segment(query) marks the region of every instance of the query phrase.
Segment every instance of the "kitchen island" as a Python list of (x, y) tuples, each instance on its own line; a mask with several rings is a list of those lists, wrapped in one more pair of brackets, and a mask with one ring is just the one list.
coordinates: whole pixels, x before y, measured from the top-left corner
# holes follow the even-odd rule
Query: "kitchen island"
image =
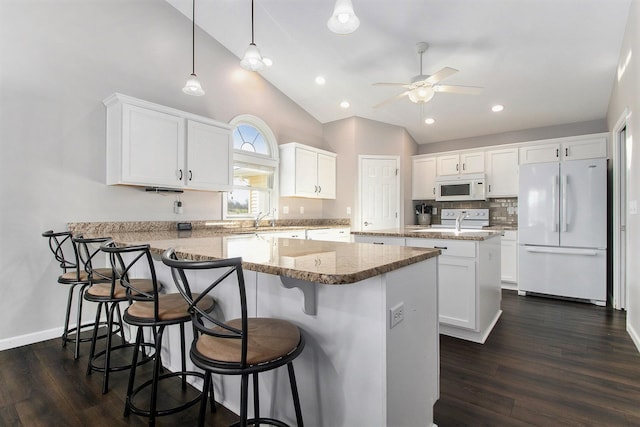
[(440, 333), (445, 335), (480, 343), (485, 342), (501, 315), (501, 231), (480, 229), (466, 229), (460, 230), (413, 226), (409, 226), (397, 229), (353, 232), (356, 242), (366, 242), (375, 244), (435, 248), (442, 250), (442, 256), (438, 257), (439, 311)]
[[(294, 362), (305, 424), (311, 426), (371, 426), (432, 425), (433, 406), (439, 395), (439, 349), (437, 293), (437, 258), (440, 250), (352, 243), (315, 241), (236, 234), (223, 235), (206, 230), (181, 233), (173, 231), (134, 233), (107, 233), (117, 242), (130, 245), (149, 243), (155, 256), (172, 246), (179, 257), (196, 260), (243, 256), (249, 313), (253, 316), (276, 317), (291, 321), (302, 329), (306, 342), (305, 350)], [(262, 412), (295, 424), (286, 370), (263, 374), (260, 384)], [(215, 378), (216, 400), (238, 413), (239, 378)], [(230, 289), (215, 295), (218, 303), (216, 313), (225, 320), (239, 316), (235, 293)], [(168, 330), (162, 361), (171, 369), (177, 369), (179, 361), (178, 331)], [(157, 276), (171, 292), (175, 289), (168, 267), (156, 261)], [(205, 288), (210, 282), (210, 278), (203, 274), (194, 287)], [(393, 327), (391, 312), (396, 314)]]

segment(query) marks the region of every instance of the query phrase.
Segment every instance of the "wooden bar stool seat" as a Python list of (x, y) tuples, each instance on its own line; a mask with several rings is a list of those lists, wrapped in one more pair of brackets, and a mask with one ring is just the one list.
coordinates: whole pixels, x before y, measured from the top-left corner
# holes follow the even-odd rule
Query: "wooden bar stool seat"
[[(292, 361), (303, 351), (305, 340), (299, 328), (290, 322), (281, 319), (263, 318), (248, 318), (246, 294), (241, 258), (206, 261), (178, 260), (173, 249), (169, 249), (162, 255), (162, 261), (172, 269), (172, 275), (177, 288), (189, 304), (193, 324), (199, 333), (192, 344), (190, 354), (193, 363), (205, 371), (205, 378), (198, 426), (204, 426), (207, 401), (207, 392), (211, 386), (212, 374), (237, 375), (241, 377), (240, 410), (240, 421), (234, 425), (242, 427), (249, 425), (259, 425), (288, 426), (284, 421), (260, 416), (258, 373), (269, 371), (287, 365), (297, 426), (302, 427), (303, 421), (294, 370)], [(219, 285), (226, 282), (230, 282), (237, 287), (240, 303), (241, 317), (226, 321), (220, 320), (199, 308), (199, 302)], [(193, 293), (189, 280), (197, 270), (209, 270), (215, 279), (199, 294)], [(253, 377), (253, 401), (254, 411), (253, 418), (248, 418), (248, 386), (249, 376)]]
[[(117, 284), (124, 290), (130, 304), (124, 312), (123, 320), (128, 324), (137, 327), (135, 346), (131, 364), (124, 415), (131, 413), (148, 417), (150, 426), (155, 425), (156, 417), (173, 414), (199, 403), (202, 394), (195, 389), (188, 390), (187, 377), (204, 379), (204, 375), (200, 372), (186, 370), (185, 332), (184, 325), (191, 321), (188, 302), (179, 293), (161, 294), (162, 285), (157, 281), (155, 270), (148, 245), (125, 247), (118, 247), (113, 241), (102, 245), (102, 250), (109, 254), (113, 271), (117, 273)], [(179, 326), (181, 351), (181, 370), (162, 374), (162, 343), (165, 327), (173, 325)], [(149, 345), (144, 342), (143, 331), (144, 327), (151, 328), (154, 339), (154, 365), (152, 377), (136, 386), (136, 367), (138, 363), (139, 349)], [(181, 377), (182, 398), (168, 407), (160, 408), (158, 404), (160, 382), (170, 381), (175, 377)], [(199, 300), (198, 308), (206, 312), (213, 311), (215, 303), (214, 299), (208, 295)], [(133, 270), (139, 276), (142, 270), (151, 279), (139, 279), (130, 277)], [(173, 383), (167, 382), (170, 388)]]
[[(83, 296), (86, 289), (91, 283), (89, 274), (81, 268), (77, 246), (73, 239), (72, 233), (68, 231), (58, 232), (49, 229), (41, 235), (48, 239), (50, 248), (62, 271), (57, 280), (61, 284), (69, 286), (62, 338), (62, 346), (66, 347), (68, 342), (74, 343), (74, 359), (79, 359), (80, 343), (92, 341), (92, 336), (82, 336), (83, 330), (87, 331), (93, 329), (94, 323), (82, 323)], [(69, 327), (74, 297), (77, 293), (76, 326)], [(100, 274), (109, 277), (111, 268), (98, 269)], [(98, 340), (107, 336), (103, 334), (97, 336)]]

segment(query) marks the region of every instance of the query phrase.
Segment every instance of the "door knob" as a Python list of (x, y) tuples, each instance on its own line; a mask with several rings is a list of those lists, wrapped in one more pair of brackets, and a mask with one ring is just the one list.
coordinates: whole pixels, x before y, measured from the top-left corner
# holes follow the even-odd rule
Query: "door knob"
[(372, 225), (374, 224), (366, 221), (364, 223), (365, 226)]

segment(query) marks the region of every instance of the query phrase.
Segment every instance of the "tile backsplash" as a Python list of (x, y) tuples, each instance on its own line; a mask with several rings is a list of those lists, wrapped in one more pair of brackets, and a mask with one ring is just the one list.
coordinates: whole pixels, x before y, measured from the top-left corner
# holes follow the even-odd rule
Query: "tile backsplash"
[(432, 224), (436, 224), (441, 222), (440, 213), (442, 208), (488, 208), (490, 217), (490, 225), (502, 225), (517, 226), (518, 216), (518, 197), (500, 198), (489, 199), (485, 201), (471, 201), (449, 202), (437, 202), (432, 200), (418, 201), (414, 201), (414, 206), (422, 203), (437, 208), (437, 213), (431, 216)]

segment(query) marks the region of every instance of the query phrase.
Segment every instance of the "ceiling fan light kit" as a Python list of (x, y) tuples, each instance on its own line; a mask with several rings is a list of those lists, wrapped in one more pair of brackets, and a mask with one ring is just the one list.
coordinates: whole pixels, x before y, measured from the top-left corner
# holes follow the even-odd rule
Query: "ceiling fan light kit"
[(360, 23), (359, 19), (354, 12), (351, 0), (336, 0), (334, 11), (327, 23), (328, 28), (334, 33), (339, 34), (349, 34), (355, 31), (359, 27)]
[(436, 92), (441, 92), (463, 94), (479, 94), (483, 88), (469, 86), (443, 85), (439, 82), (459, 71), (450, 67), (444, 67), (432, 75), (427, 75), (423, 74), (423, 55), (429, 46), (427, 42), (420, 42), (415, 45), (420, 58), (420, 73), (412, 79), (411, 83), (385, 83), (381, 82), (373, 84), (379, 86), (398, 86), (404, 88), (404, 92), (387, 99), (373, 107), (378, 108), (389, 103), (407, 96), (410, 101), (417, 104), (423, 105), (431, 100), (434, 96)]
[(183, 93), (194, 96), (203, 96), (205, 93), (199, 81), (195, 72), (195, 0), (193, 0), (192, 5), (192, 11), (193, 15), (192, 20), (192, 72), (188, 78), (186, 85), (182, 88)]
[(258, 71), (263, 70), (266, 66), (262, 56), (254, 41), (254, 1), (252, 0), (251, 3), (251, 43), (245, 51), (243, 58), (240, 63), (241, 67), (249, 71)]

